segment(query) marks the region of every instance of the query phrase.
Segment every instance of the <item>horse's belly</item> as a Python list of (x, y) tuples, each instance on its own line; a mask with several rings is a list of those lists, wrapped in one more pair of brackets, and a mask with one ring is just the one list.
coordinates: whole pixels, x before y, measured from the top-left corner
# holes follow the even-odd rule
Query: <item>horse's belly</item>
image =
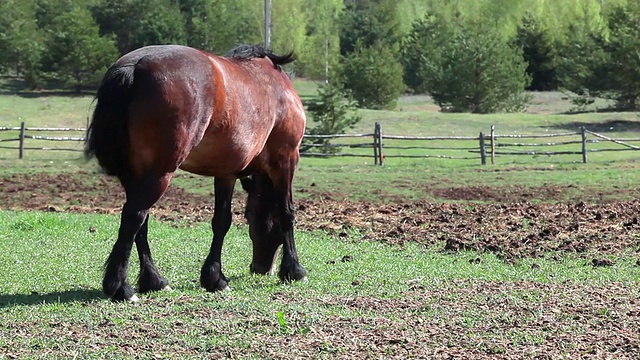
[(179, 167), (183, 170), (200, 175), (207, 176), (225, 176), (234, 175), (244, 170), (253, 160), (258, 154), (260, 150), (247, 148), (205, 138), (192, 150), (186, 159)]

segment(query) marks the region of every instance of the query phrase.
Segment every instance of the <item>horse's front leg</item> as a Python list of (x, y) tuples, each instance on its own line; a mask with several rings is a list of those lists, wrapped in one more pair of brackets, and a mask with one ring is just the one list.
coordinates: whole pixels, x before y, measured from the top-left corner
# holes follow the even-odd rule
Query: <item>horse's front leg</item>
[(280, 223), (282, 231), (283, 241), (283, 254), (280, 269), (278, 274), (281, 281), (286, 282), (300, 280), (307, 281), (307, 272), (299, 261), (295, 244), (294, 235), (295, 214), (290, 190), (284, 194), (280, 194), (280, 201), (282, 205), (279, 208)]
[(224, 239), (232, 223), (231, 204), (236, 178), (226, 178), (216, 177), (214, 181), (214, 195), (215, 199), (214, 214), (212, 222), (213, 239), (209, 253), (202, 267), (200, 279), (201, 286), (208, 291), (229, 290), (228, 280), (222, 271), (221, 254)]

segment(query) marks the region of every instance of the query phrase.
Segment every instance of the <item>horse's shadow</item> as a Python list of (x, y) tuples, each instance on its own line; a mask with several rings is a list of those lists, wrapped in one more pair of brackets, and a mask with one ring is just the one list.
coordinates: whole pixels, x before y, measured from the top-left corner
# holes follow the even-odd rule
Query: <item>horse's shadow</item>
[(74, 290), (62, 291), (42, 294), (34, 292), (30, 294), (0, 294), (0, 309), (16, 306), (41, 304), (48, 303), (64, 303), (83, 302), (101, 299), (105, 299), (103, 293), (97, 289), (78, 289)]

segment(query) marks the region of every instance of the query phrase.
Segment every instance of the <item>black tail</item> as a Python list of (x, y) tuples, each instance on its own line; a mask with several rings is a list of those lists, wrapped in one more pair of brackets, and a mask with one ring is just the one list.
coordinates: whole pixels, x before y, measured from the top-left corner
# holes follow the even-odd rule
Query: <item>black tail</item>
[(93, 113), (91, 123), (87, 131), (84, 153), (87, 160), (95, 156), (103, 169), (108, 175), (125, 176), (128, 171), (128, 156), (129, 145), (127, 123), (129, 115), (130, 91), (133, 83), (134, 73), (134, 66), (130, 65), (119, 66), (113, 65), (106, 73), (98, 89), (96, 97), (97, 103)]

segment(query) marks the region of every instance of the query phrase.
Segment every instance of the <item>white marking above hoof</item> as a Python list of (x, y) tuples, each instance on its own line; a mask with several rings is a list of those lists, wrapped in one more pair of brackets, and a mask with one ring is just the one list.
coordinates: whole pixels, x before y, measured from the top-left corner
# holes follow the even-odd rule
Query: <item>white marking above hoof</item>
[(303, 277), (300, 281), (305, 283), (308, 282), (309, 282), (309, 281), (307, 276)]
[(140, 301), (137, 295), (135, 294), (133, 295), (129, 298), (126, 300), (128, 301), (135, 304), (136, 303), (138, 303)]
[(231, 287), (227, 285), (226, 287), (222, 289), (223, 292), (232, 291), (232, 288)]
[(172, 288), (168, 285), (167, 285), (161, 290), (166, 291), (172, 291)]

